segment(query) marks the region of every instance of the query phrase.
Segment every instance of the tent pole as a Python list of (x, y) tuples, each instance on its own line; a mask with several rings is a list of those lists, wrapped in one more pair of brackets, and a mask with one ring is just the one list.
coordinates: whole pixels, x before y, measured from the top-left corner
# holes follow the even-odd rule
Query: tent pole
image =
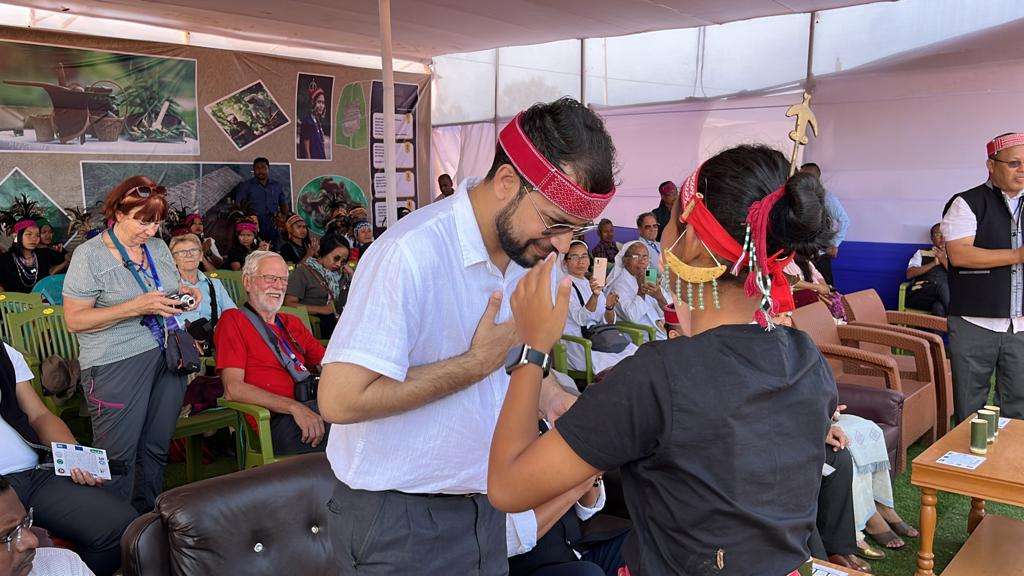
[(392, 51), (391, 22), (390, 0), (378, 0), (382, 49), (383, 97), (383, 120), (384, 160), (386, 180), (386, 221), (388, 228), (392, 227), (397, 220), (397, 193), (395, 120), (395, 99)]
[(816, 11), (810, 14), (810, 18), (808, 44), (807, 65), (805, 83), (805, 90), (809, 93), (813, 93), (813, 88), (812, 84), (813, 80), (814, 45), (815, 37), (815, 29), (818, 12)]

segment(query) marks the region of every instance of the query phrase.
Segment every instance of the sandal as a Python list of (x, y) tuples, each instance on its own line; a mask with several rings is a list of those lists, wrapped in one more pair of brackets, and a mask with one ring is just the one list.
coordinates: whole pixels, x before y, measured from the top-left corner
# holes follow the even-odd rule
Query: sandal
[(864, 547), (858, 546), (856, 555), (867, 560), (872, 561), (882, 560), (886, 558), (885, 552), (864, 542)]
[(905, 541), (901, 546), (891, 546), (890, 544), (901, 539), (892, 530), (876, 534), (865, 531), (865, 534), (877, 543), (883, 547), (890, 550), (902, 550), (906, 545)]
[(917, 538), (919, 535), (919, 531), (906, 523), (907, 522), (901, 520), (900, 522), (894, 523), (890, 523), (890, 526), (895, 533), (901, 537), (906, 538)]

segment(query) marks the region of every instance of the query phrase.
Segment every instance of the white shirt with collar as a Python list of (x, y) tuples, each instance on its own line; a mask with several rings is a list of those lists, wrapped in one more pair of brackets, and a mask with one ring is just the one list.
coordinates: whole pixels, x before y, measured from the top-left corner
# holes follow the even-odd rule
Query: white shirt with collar
[[(943, 237), (947, 243), (951, 241), (976, 235), (977, 227), (977, 217), (963, 198), (958, 195), (944, 215), (940, 227)], [(963, 317), (964, 320), (980, 327), (996, 332), (1003, 333), (1007, 332), (1012, 323), (1014, 333), (1024, 332), (1024, 316), (1016, 315), (1010, 318)], [(1012, 267), (1014, 272), (1012, 281), (1016, 284), (1011, 291), (1011, 303), (1010, 310), (1014, 310), (1014, 303), (1019, 301), (1019, 291), (1024, 281), (1024, 265), (1017, 264)], [(1024, 191), (1012, 198), (1003, 191), (1003, 197), (1011, 214), (1017, 214), (1018, 202), (1024, 202)], [(991, 182), (986, 182), (986, 186), (992, 187)]]
[[(504, 274), (490, 261), (467, 191), (478, 184), (479, 179), (467, 179), (453, 196), (410, 213), (373, 243), (361, 260), (354, 276), (348, 302), (326, 350), (324, 361), (353, 363), (397, 381), (404, 381), (410, 368), (453, 358), (466, 352), (492, 293), (498, 291), (504, 294), (496, 322), (511, 320), (510, 298), (525, 270), (511, 261)], [(437, 493), (458, 494), (486, 492), (489, 447), (510, 378), (501, 367), (477, 383), (431, 403), (400, 414), (358, 423), (332, 426), (326, 453), (336, 477), (352, 488), (373, 491), (397, 490), (409, 493)]]
[[(538, 528), (535, 511), (531, 510), (523, 512), (506, 514), (506, 532), (507, 554), (510, 557), (526, 553), (536, 547), (538, 539)], [(585, 506), (578, 501), (574, 504), (573, 509), (580, 520), (585, 522), (602, 510), (606, 502), (606, 494), (603, 481), (599, 481), (598, 499), (592, 507)]]
[[(5, 421), (0, 418), (0, 474), (11, 474), (35, 468), (39, 462), (39, 458), (36, 452), (26, 444), (25, 440)], [(32, 380), (33, 374), (22, 354), (10, 345), (3, 343), (13, 365), (15, 382), (26, 382)]]

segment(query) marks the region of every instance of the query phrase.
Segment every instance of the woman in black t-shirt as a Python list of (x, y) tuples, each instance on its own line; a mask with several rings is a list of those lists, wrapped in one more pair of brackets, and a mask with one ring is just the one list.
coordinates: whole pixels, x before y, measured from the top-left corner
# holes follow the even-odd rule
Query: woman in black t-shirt
[[(600, 472), (620, 468), (634, 530), (624, 554), (631, 576), (690, 575), (782, 576), (797, 570), (810, 556), (808, 541), (815, 529), (818, 489), (825, 457), (824, 442), (837, 401), (836, 386), (828, 364), (806, 334), (772, 322), (792, 308), (792, 296), (781, 270), (794, 253), (810, 257), (827, 247), (831, 234), (820, 181), (804, 173), (788, 178), (789, 165), (782, 153), (765, 147), (743, 146), (722, 152), (702, 165), (685, 184), (662, 239), (665, 286), (679, 306), (690, 306), (690, 335), (646, 344), (611, 370), (604, 381), (589, 388), (555, 425), (555, 431), (537, 438), (535, 422), (542, 371), (530, 364), (515, 368), (492, 442), (487, 493), (495, 507), (511, 513), (537, 506)], [(519, 336), (530, 347), (548, 354), (563, 332), (571, 287), (563, 280), (553, 305), (549, 282), (555, 259), (551, 258), (522, 278), (511, 302)]]
[(38, 281), (51, 274), (54, 268), (62, 267), (64, 259), (51, 249), (39, 248), (40, 228), (34, 220), (26, 219), (16, 223), (13, 228), (15, 240), (10, 250), (0, 258), (0, 282), (4, 291), (29, 293)]

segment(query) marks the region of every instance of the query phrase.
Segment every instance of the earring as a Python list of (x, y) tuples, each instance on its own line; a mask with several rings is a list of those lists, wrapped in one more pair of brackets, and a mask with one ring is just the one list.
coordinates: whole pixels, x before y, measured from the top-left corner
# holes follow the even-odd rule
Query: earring
[[(720, 303), (717, 279), (727, 272), (727, 267), (719, 262), (713, 253), (701, 242), (716, 263), (715, 267), (695, 267), (684, 262), (672, 253), (675, 244), (663, 253), (665, 264), (676, 276), (677, 280), (676, 291), (677, 295), (681, 297), (681, 290), (680, 283), (687, 282), (687, 301), (693, 308), (693, 285), (698, 283), (698, 309), (705, 310), (704, 297), (704, 283), (712, 282), (712, 299), (715, 309), (720, 309)], [(685, 235), (689, 228), (682, 234)], [(680, 236), (676, 243), (683, 237)]]

